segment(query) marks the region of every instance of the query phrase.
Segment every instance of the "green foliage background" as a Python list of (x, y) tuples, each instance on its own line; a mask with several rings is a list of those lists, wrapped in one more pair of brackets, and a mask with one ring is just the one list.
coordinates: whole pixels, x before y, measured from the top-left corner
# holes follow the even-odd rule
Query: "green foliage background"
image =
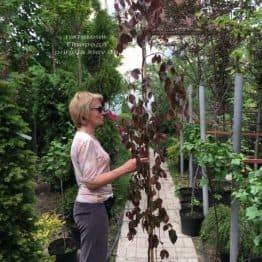
[(41, 246), (34, 238), (34, 234), (37, 230), (36, 224), (37, 217), (33, 208), (33, 204), (35, 200), (34, 193), (35, 184), (34, 179), (36, 175), (36, 157), (34, 153), (29, 150), (23, 138), (19, 134), (24, 133), (25, 135), (29, 131), (28, 126), (24, 121), (19, 113), (19, 110), (14, 99), (16, 90), (7, 82), (0, 80), (0, 101), (1, 99), (0, 113), (0, 195), (0, 261), (39, 261), (41, 252)]

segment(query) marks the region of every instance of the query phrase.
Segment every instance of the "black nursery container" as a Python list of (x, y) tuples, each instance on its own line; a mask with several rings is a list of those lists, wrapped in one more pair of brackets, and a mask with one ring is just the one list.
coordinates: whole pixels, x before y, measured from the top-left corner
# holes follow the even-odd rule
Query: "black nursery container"
[(221, 262), (229, 262), (230, 260), (230, 255), (231, 254), (227, 253), (224, 252), (220, 254), (220, 258)]
[(210, 192), (209, 197), (209, 206), (214, 206), (216, 204), (223, 204), (229, 206), (230, 206), (231, 202), (231, 192), (230, 190), (226, 190), (221, 192), (216, 192), (217, 195), (218, 193), (221, 197), (221, 199), (218, 199), (220, 200), (214, 198), (211, 194)]
[(202, 211), (198, 210), (193, 210), (191, 213), (191, 209), (187, 208), (180, 210), (181, 224), (182, 233), (193, 237), (196, 236), (198, 236), (200, 232), (202, 222), (204, 218)]
[[(192, 187), (183, 187), (179, 189), (178, 188), (179, 195), (189, 195), (187, 194), (191, 195), (192, 193)], [(197, 188), (198, 189), (194, 189), (194, 193), (196, 194), (200, 194), (201, 192), (201, 190)]]
[(49, 255), (55, 255), (56, 257), (56, 262), (77, 262), (77, 249), (75, 241), (71, 238), (59, 238), (61, 239), (57, 239), (50, 243), (50, 244), (48, 248)]
[(231, 202), (231, 191), (225, 190), (225, 191), (221, 193), (222, 197), (222, 203), (226, 205), (230, 206)]
[[(190, 187), (183, 187), (178, 190), (178, 197), (181, 203), (182, 202), (189, 202), (191, 201), (192, 193), (192, 188)], [(201, 189), (194, 189), (194, 194), (193, 194), (196, 199), (201, 200), (202, 200), (202, 193)]]
[[(246, 262), (260, 262), (262, 261), (262, 257), (251, 257), (253, 256), (249, 257), (241, 258), (241, 261)], [(223, 252), (220, 254), (220, 258), (221, 262), (230, 262), (230, 253), (228, 252)]]
[[(181, 209), (191, 209), (191, 203), (187, 202), (183, 202), (179, 203), (181, 204)], [(203, 211), (203, 207), (201, 203), (199, 206), (193, 206), (193, 210), (201, 213)]]

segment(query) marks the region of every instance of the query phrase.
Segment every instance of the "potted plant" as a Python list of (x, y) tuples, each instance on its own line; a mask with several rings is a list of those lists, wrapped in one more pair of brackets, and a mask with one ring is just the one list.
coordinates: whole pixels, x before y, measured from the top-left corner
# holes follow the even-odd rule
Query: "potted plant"
[[(59, 181), (60, 190), (61, 194), (61, 203), (62, 207), (67, 206), (65, 205), (64, 186), (64, 182), (68, 180), (68, 169), (69, 165), (68, 161), (70, 160), (66, 154), (68, 154), (68, 148), (72, 141), (65, 139), (67, 138), (62, 138), (62, 140), (54, 140), (51, 144), (49, 151), (53, 154), (46, 156), (53, 161), (46, 161), (49, 159), (45, 159), (45, 163), (46, 162), (52, 165), (48, 169), (53, 171), (56, 181)], [(48, 250), (50, 255), (56, 255), (56, 262), (63, 261), (68, 261), (73, 262), (77, 260), (77, 250), (78, 246), (76, 242), (73, 238), (66, 237), (65, 230), (62, 230), (63, 237), (55, 240), (49, 244)], [(63, 221), (66, 221), (65, 211), (63, 207), (62, 212)]]
[(40, 169), (42, 175), (42, 179), (49, 184), (52, 191), (56, 191), (61, 192), (61, 185), (60, 180), (62, 177), (63, 184), (68, 183), (68, 180), (70, 180), (71, 173), (70, 150), (71, 140), (67, 140), (64, 136), (62, 139), (55, 139), (51, 142), (47, 153), (41, 158)]
[[(252, 257), (252, 261), (262, 261), (261, 253), (262, 255), (261, 221), (261, 209), (262, 189), (261, 191), (262, 186), (262, 182), (261, 178), (262, 174), (262, 167), (255, 171), (251, 170), (248, 175), (240, 185), (240, 188), (232, 193), (240, 202), (243, 208), (244, 217), (248, 222), (252, 224), (255, 229), (255, 235), (253, 238), (253, 247), (255, 255)], [(258, 253), (258, 257), (254, 256)], [(240, 177), (240, 179), (244, 179)]]
[(64, 238), (57, 239), (50, 243), (50, 244), (48, 247), (48, 251), (51, 256), (53, 255), (56, 256), (56, 262), (72, 262), (77, 261), (77, 249), (75, 241), (71, 238), (67, 238), (63, 237)]
[[(221, 204), (216, 207), (214, 207), (210, 208), (207, 216), (204, 220), (202, 224), (200, 235), (202, 241), (205, 246), (215, 248), (217, 253), (220, 257), (221, 261), (229, 261), (230, 235), (230, 208), (227, 206)], [(241, 210), (239, 220), (239, 230), (240, 234), (239, 251), (239, 258), (244, 259), (248, 259), (253, 257), (257, 254), (253, 247), (253, 239), (256, 234), (256, 230), (253, 224), (248, 222), (245, 218), (243, 210)], [(217, 213), (218, 223), (216, 224), (215, 212), (215, 208)]]
[(218, 204), (224, 204), (230, 206), (231, 202), (232, 184), (232, 183), (223, 179), (224, 180), (218, 179), (212, 179), (211, 184), (212, 182), (212, 187), (213, 191), (209, 189), (209, 200), (210, 206), (212, 206), (217, 203)]
[[(63, 235), (63, 237), (55, 240), (49, 244), (48, 249), (49, 254), (52, 256), (56, 256), (56, 262), (72, 262), (77, 261), (77, 250), (79, 246), (79, 242), (78, 244), (72, 237), (66, 237), (64, 231), (62, 231)], [(62, 206), (65, 206), (64, 199), (63, 183), (62, 178), (60, 180), (61, 186)], [(64, 210), (63, 208), (63, 219), (65, 222), (65, 217)]]
[(64, 195), (64, 199), (59, 208), (62, 214), (63, 212), (66, 223), (66, 225), (69, 230), (70, 238), (71, 236), (74, 240), (78, 248), (80, 248), (80, 233), (74, 221), (73, 216), (73, 208), (75, 199), (77, 192), (77, 187), (76, 185), (66, 190)]
[(230, 190), (226, 190), (216, 191), (212, 192), (210, 189), (209, 194), (209, 206), (214, 206), (216, 204), (223, 204), (229, 206), (230, 206), (231, 200), (231, 195), (232, 191)]
[(41, 255), (43, 261), (50, 261), (50, 258), (47, 251), (48, 249), (48, 245), (56, 238), (61, 234), (61, 230), (65, 222), (61, 219), (59, 215), (54, 213), (43, 213), (40, 217), (36, 224), (37, 228), (37, 232), (34, 236), (35, 240), (39, 242), (42, 247), (43, 251)]
[(180, 188), (177, 192), (178, 192), (178, 197), (180, 201), (181, 207), (187, 207), (191, 206), (191, 203), (192, 199), (197, 199), (195, 200), (201, 201), (202, 199), (202, 193), (200, 189), (196, 189), (189, 187), (182, 187), (184, 188)]
[(193, 197), (192, 196), (190, 206), (186, 207), (185, 206), (181, 208), (180, 212), (182, 233), (192, 236), (198, 236), (200, 231), (202, 220), (203, 222), (204, 216), (200, 204), (199, 200)]

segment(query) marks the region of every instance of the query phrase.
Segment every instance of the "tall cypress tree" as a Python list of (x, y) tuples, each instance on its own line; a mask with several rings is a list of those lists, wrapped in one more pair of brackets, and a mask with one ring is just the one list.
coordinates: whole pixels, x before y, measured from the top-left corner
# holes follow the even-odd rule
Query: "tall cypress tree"
[(12, 262), (29, 261), (39, 261), (40, 248), (39, 244), (34, 239), (34, 234), (36, 231), (35, 223), (37, 218), (33, 207), (34, 201), (34, 188), (35, 162), (36, 158), (32, 152), (26, 148), (26, 143), (24, 139), (20, 134), (24, 134), (28, 132), (28, 127), (19, 114), (19, 110), (15, 102), (15, 89), (6, 81), (0, 80), (0, 171), (0, 261)]
[(115, 21), (103, 10), (97, 10), (94, 20), (90, 21), (85, 31), (86, 35), (90, 37), (86, 43), (88, 46), (85, 51), (85, 55), (83, 55), (83, 64), (88, 76), (87, 85), (87, 89), (92, 92), (97, 92), (102, 94), (106, 102), (111, 103), (117, 95), (121, 93), (124, 89), (124, 83), (121, 74), (117, 70), (117, 68), (120, 64), (120, 59), (116, 55), (114, 51), (116, 44), (117, 27)]

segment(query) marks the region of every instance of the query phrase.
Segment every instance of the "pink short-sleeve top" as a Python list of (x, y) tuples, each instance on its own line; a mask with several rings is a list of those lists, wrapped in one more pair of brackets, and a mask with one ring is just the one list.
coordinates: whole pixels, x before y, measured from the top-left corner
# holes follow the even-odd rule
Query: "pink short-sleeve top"
[(82, 131), (77, 131), (73, 139), (70, 153), (76, 179), (78, 186), (78, 193), (76, 199), (77, 202), (98, 203), (105, 201), (108, 197), (113, 196), (112, 185), (108, 184), (97, 189), (92, 190), (87, 188), (86, 183), (94, 179), (101, 174), (110, 171), (110, 158), (107, 152), (103, 148), (99, 142), (96, 138)]

